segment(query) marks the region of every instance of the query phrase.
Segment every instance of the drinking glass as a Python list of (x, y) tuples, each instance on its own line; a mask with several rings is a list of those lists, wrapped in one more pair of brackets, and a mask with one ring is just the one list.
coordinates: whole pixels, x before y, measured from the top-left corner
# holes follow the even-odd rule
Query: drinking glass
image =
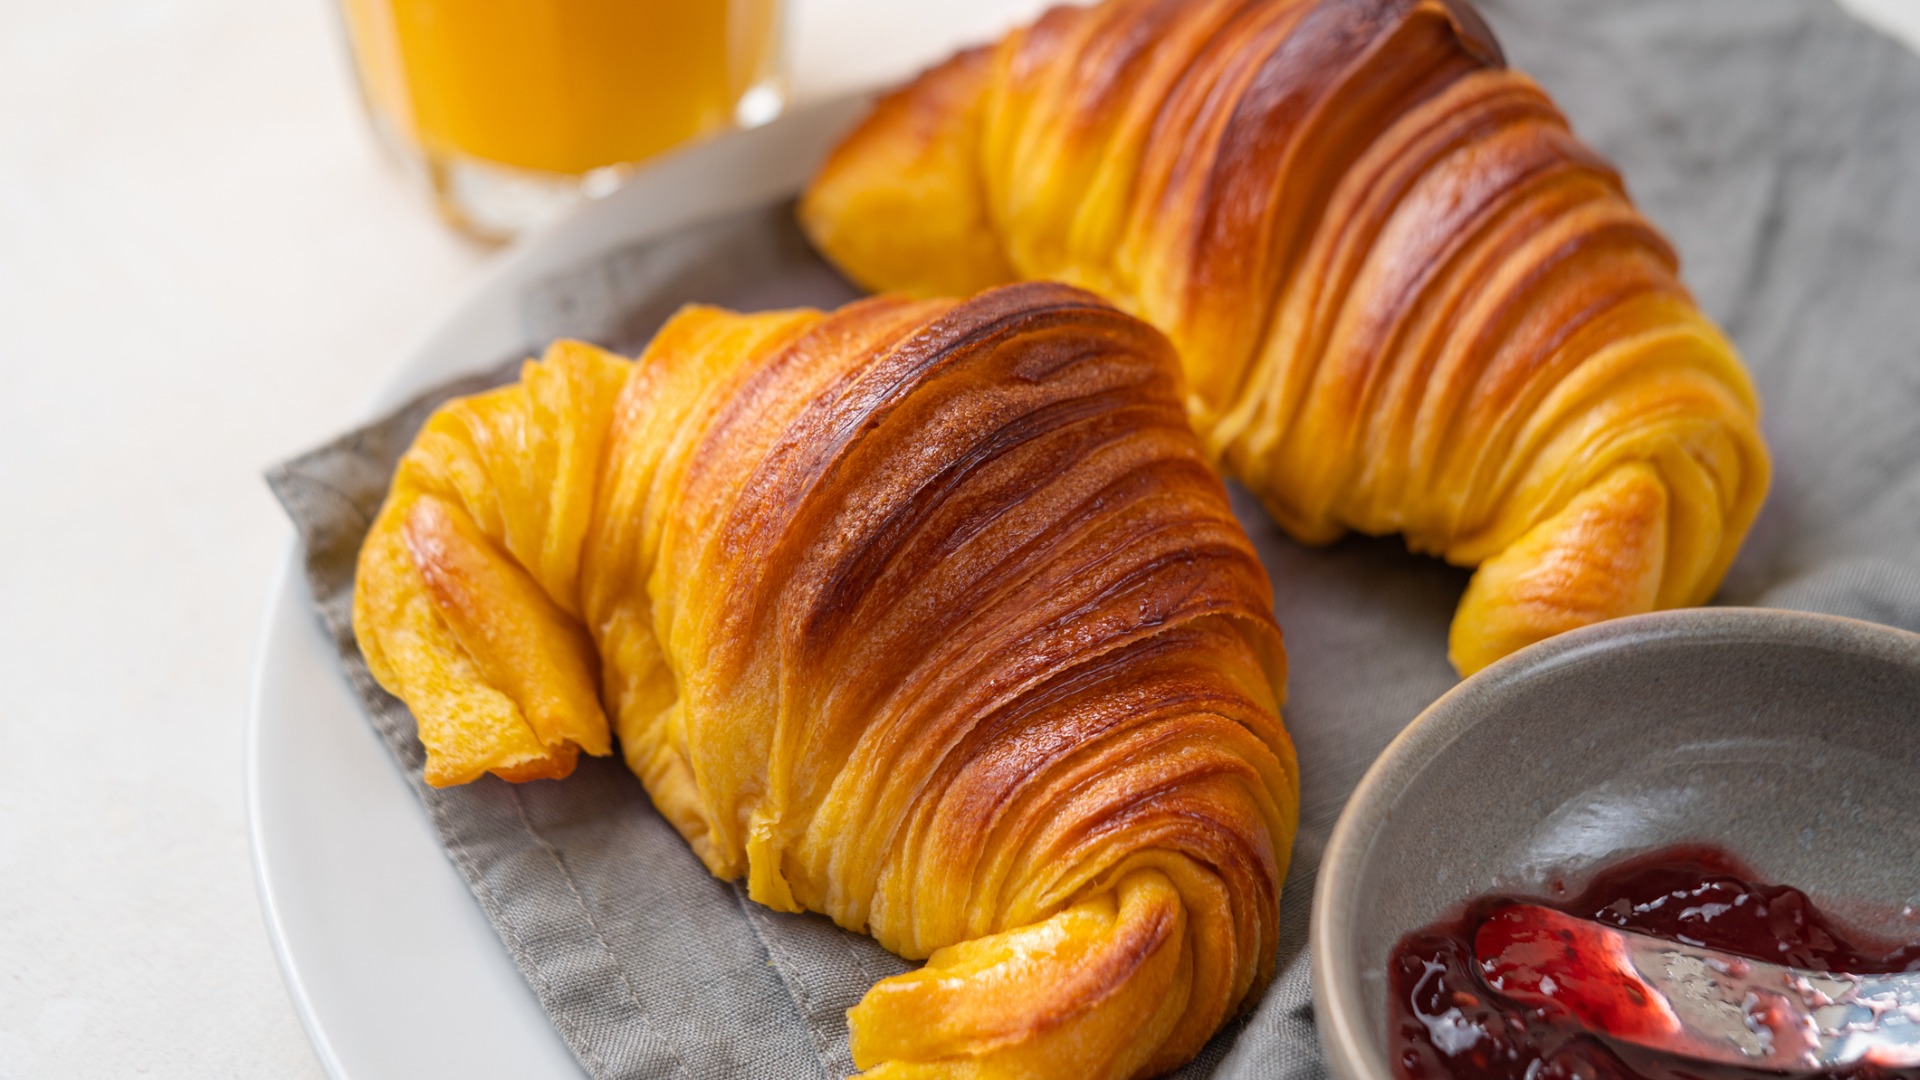
[(340, 0), (363, 103), (383, 144), (423, 175), (443, 216), (469, 234), (503, 240), (543, 221), (582, 197), (610, 190), (630, 166), (664, 150), (734, 125), (751, 126), (775, 117), (785, 104), (781, 0)]

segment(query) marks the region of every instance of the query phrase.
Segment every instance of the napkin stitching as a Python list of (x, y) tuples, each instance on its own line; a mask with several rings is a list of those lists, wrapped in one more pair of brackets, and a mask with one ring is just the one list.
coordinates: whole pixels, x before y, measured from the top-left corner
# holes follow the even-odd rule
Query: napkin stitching
[(851, 935), (842, 937), (842, 943), (854, 965), (869, 982), (869, 987), (883, 980), (886, 976), (873, 971), (865, 956)]
[(524, 830), (538, 845), (558, 870), (567, 887), (568, 892), (586, 919), (596, 941), (606, 955), (642, 1022), (666, 1048), (683, 1075), (691, 1079), (692, 1073), (674, 1042), (667, 1037), (653, 1019), (600, 926), (597, 918), (579, 890), (576, 880), (558, 851), (532, 823), (518, 785), (509, 785), (509, 792)]
[[(797, 968), (761, 929), (760, 920), (769, 909), (755, 910), (759, 906), (749, 899), (736, 881), (734, 887), (736, 898), (745, 916), (748, 929), (760, 941), (782, 983), (799, 1009), (804, 1020), (814, 1015), (818, 1007), (806, 982), (800, 975)], [(843, 1075), (844, 1070), (839, 1063), (840, 1055), (833, 1053), (814, 1023), (803, 1022), (802, 1027), (824, 1072), (830, 1075)]]
[[(534, 958), (533, 952), (507, 917), (506, 912), (464, 841), (444, 817), (441, 809), (429, 800), (424, 800), (449, 847), (449, 853), (453, 856), (496, 929), (502, 936), (523, 972), (538, 982), (537, 992), (551, 1017), (563, 1028), (569, 1044), (578, 1054), (592, 1060), (586, 1063), (600, 1076), (612, 1076), (612, 1070), (586, 1037), (582, 1028), (560, 1004), (558, 996), (545, 972)], [(407, 770), (411, 780), (415, 775), (412, 770)]]

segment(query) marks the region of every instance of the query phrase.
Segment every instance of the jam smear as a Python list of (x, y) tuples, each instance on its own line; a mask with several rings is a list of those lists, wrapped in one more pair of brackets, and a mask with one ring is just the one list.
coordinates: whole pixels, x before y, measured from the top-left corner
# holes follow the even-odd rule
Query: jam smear
[[(1602, 871), (1575, 897), (1550, 900), (1495, 895), (1472, 900), (1461, 914), (1408, 935), (1398, 943), (1388, 962), (1390, 1035), (1396, 1074), (1406, 1080), (1758, 1080), (1786, 1075), (1677, 1057), (1594, 1034), (1668, 1030), (1674, 1021), (1607, 949), (1608, 935), (1546, 934), (1531, 920), (1501, 910), (1532, 903), (1609, 926), (1768, 962), (1813, 970), (1873, 973), (1920, 970), (1920, 943), (1881, 949), (1832, 925), (1796, 888), (1760, 884), (1734, 857), (1715, 849), (1688, 845), (1636, 856)], [(1863, 1062), (1842, 1070), (1795, 1074), (1858, 1080), (1920, 1080), (1920, 1069), (1894, 1069)], [(1484, 967), (1476, 959), (1477, 954), (1498, 959)]]

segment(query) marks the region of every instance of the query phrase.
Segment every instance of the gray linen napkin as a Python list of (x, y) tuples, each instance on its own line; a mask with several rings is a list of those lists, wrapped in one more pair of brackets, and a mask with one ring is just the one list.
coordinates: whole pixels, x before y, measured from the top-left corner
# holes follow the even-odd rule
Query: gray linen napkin
[[(1777, 471), (1773, 494), (1719, 600), (1821, 611), (1920, 629), (1920, 60), (1820, 0), (1485, 0), (1481, 5), (1515, 62), (1554, 92), (1582, 134), (1621, 166), (1638, 201), (1678, 244), (1697, 296), (1738, 341), (1760, 384)], [(373, 684), (349, 632), (353, 558), (398, 456), (436, 403), (511, 378), (515, 357), (272, 470), (268, 478), (302, 533), (314, 600), (370, 717), (419, 793), (447, 850), (583, 1067), (596, 1078), (838, 1077), (851, 1071), (844, 1014), (872, 982), (908, 965), (819, 917), (774, 914), (709, 876), (616, 761), (586, 761), (570, 781), (514, 786), (491, 780), (441, 792), (420, 782), (422, 755), (406, 708)], [(1443, 642), (1465, 573), (1406, 553), (1397, 540), (1352, 538), (1325, 549), (1304, 549), (1282, 536), (1243, 492), (1236, 504), (1271, 573), (1292, 667), (1286, 717), (1303, 765), (1302, 820), (1285, 895), (1277, 980), (1256, 1012), (1221, 1033), (1181, 1077), (1319, 1077), (1324, 1071), (1313, 1027), (1305, 941), (1313, 877), (1333, 822), (1360, 774), (1403, 724), (1453, 683)], [(694, 228), (542, 284), (522, 299), (529, 348), (564, 333), (634, 351), (677, 304), (695, 299), (745, 308), (842, 302), (854, 292), (809, 254), (783, 205)]]

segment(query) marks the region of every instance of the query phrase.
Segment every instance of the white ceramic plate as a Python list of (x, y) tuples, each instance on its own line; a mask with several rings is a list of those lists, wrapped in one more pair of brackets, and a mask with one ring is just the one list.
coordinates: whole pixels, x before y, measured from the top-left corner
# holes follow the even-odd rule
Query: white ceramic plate
[[(470, 1079), (580, 1076), (580, 1069), (440, 845), (420, 804), (360, 709), (311, 606), (296, 546), (289, 550), (269, 600), (255, 669), (246, 754), (251, 839), (261, 906), (293, 999), (325, 1070), (338, 1080), (456, 1076)], [(450, 376), (493, 364), (530, 344), (522, 320), (522, 296), (530, 285), (678, 227), (758, 205), (797, 192), (831, 141), (865, 106), (865, 95), (819, 104), (761, 128), (692, 148), (648, 168), (629, 185), (519, 247), (411, 352), (368, 409), (369, 417)]]

